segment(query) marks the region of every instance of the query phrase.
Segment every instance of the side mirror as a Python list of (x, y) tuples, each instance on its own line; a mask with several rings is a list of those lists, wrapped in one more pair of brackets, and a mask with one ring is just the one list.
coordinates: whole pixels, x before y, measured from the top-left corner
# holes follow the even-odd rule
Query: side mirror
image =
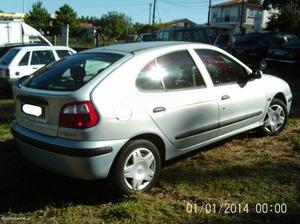
[(18, 78), (17, 85), (20, 89), (24, 84), (27, 79), (30, 78), (30, 75), (25, 75), (27, 76), (24, 76), (19, 79)]
[(263, 73), (260, 69), (256, 69), (252, 70), (252, 73), (250, 75), (251, 78), (256, 79), (260, 79), (262, 77)]

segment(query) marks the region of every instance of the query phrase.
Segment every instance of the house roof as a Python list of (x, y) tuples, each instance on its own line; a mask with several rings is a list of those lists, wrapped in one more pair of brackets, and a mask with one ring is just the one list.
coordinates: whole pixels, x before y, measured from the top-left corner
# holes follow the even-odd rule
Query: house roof
[(90, 23), (81, 23), (80, 26), (82, 28), (88, 28), (86, 29), (91, 28), (93, 29), (94, 27), (94, 25)]
[[(231, 0), (229, 1), (228, 1), (218, 4), (211, 6), (214, 7), (221, 7), (223, 8), (230, 7), (238, 5), (243, 4), (243, 0)], [(250, 7), (261, 8), (262, 8), (262, 6), (259, 2), (258, 0), (258, 2), (245, 0), (245, 5)]]
[(197, 24), (196, 23), (186, 18), (181, 18), (183, 19), (178, 19), (167, 22), (168, 25), (180, 23), (184, 22), (182, 23), (189, 23), (193, 25)]

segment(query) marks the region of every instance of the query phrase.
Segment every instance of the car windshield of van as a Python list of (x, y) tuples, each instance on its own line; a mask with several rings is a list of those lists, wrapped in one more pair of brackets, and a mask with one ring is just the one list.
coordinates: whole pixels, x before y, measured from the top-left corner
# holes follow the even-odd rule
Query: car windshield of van
[(11, 62), (19, 51), (19, 49), (12, 49), (10, 50), (3, 55), (3, 57), (1, 57), (0, 62), (0, 64), (4, 64), (7, 65), (11, 63)]
[(124, 56), (122, 55), (110, 53), (82, 53), (80, 54), (76, 54), (56, 62), (54, 62), (46, 66), (34, 73), (32, 77), (24, 84), (24, 86), (36, 89), (50, 90), (63, 91), (71, 91), (79, 89), (81, 87), (110, 66)]

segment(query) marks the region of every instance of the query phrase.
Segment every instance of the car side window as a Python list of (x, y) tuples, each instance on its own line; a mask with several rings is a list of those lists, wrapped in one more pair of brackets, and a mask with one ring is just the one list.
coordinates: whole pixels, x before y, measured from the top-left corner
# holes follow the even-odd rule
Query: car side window
[(203, 30), (194, 30), (193, 32), (195, 41), (203, 43), (207, 43), (208, 42), (207, 38), (205, 34), (205, 31)]
[(138, 75), (136, 82), (136, 86), (140, 89), (144, 91), (161, 91), (163, 90), (163, 86), (161, 76), (160, 78), (160, 73), (163, 72), (157, 65), (155, 60), (147, 64)]
[(34, 51), (32, 52), (31, 65), (41, 65), (48, 64), (54, 61), (55, 61), (55, 59), (52, 51), (50, 50), (41, 50), (39, 51)]
[(208, 72), (209, 73), (214, 85), (219, 85), (237, 83), (244, 81), (247, 77), (248, 75), (244, 67), (240, 65), (232, 59), (221, 53), (217, 51), (205, 49), (196, 49), (196, 52), (204, 64)]
[(189, 31), (187, 30), (181, 30), (177, 31), (174, 31), (174, 40), (179, 41), (191, 41), (192, 39)]
[(205, 87), (205, 84), (199, 70), (198, 69), (193, 60), (187, 51), (177, 51), (179, 52), (174, 52), (160, 57), (156, 59), (157, 65), (162, 69), (163, 73), (162, 75), (164, 88), (167, 90), (174, 90), (190, 88), (194, 88)]
[(178, 90), (182, 89), (199, 88), (203, 88), (206, 86), (204, 81), (197, 67), (187, 51), (179, 51), (175, 52), (161, 56), (151, 62), (145, 66), (139, 74), (136, 81), (136, 86), (142, 90), (147, 91)]
[(28, 64), (30, 53), (31, 52), (26, 52), (26, 53), (20, 61), (18, 65), (21, 66), (27, 66)]
[(56, 50), (57, 54), (59, 57), (60, 58), (64, 58), (64, 57), (72, 55), (72, 54), (73, 53), (68, 50)]

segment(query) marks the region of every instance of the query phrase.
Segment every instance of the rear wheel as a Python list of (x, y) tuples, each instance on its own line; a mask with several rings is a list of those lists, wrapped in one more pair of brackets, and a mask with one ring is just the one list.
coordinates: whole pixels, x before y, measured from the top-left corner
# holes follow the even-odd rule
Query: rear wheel
[(112, 174), (112, 179), (117, 191), (124, 194), (129, 194), (138, 191), (147, 191), (151, 189), (158, 180), (161, 168), (161, 160), (159, 152), (156, 146), (152, 142), (145, 140), (134, 140), (128, 143), (123, 149), (121, 153), (117, 158)]
[(288, 117), (286, 105), (280, 100), (278, 99), (273, 99), (268, 109), (267, 113), (265, 117), (263, 126), (261, 127), (261, 131), (266, 135), (275, 135), (281, 132), (286, 124)]

